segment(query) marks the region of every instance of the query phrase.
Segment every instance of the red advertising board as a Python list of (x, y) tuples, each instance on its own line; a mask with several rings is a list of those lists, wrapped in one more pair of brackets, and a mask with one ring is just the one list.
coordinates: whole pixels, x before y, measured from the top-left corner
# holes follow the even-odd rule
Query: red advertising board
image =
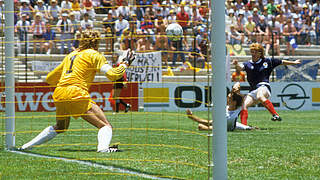
[[(52, 95), (54, 87), (50, 86), (46, 83), (15, 83), (15, 103), (16, 111), (21, 112), (28, 112), (33, 111), (37, 112), (46, 111), (55, 111), (55, 107), (53, 102)], [(89, 91), (92, 98), (100, 107), (102, 110), (106, 111), (113, 110), (108, 99), (110, 95), (112, 88), (112, 82), (102, 82), (100, 83), (94, 83), (91, 87)], [(131, 110), (136, 111), (138, 110), (138, 83), (128, 83), (128, 87), (122, 90), (121, 95), (122, 99), (126, 102), (132, 105)], [(4, 111), (5, 107), (5, 87), (2, 86), (0, 90), (1, 100), (0, 107), (0, 111)], [(120, 106), (120, 110), (123, 110), (124, 108)]]

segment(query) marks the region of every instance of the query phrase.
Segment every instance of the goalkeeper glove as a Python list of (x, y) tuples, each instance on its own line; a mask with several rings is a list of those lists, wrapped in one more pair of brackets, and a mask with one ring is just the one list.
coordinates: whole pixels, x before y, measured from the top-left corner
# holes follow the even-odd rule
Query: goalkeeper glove
[(135, 59), (135, 55), (134, 51), (133, 51), (130, 49), (129, 49), (123, 53), (121, 57), (121, 62), (127, 65), (128, 66), (132, 65), (131, 64)]

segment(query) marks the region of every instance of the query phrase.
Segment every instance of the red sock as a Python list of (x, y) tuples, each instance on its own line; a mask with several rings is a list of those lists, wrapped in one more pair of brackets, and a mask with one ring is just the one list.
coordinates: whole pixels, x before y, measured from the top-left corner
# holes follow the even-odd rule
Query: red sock
[(248, 114), (248, 110), (242, 110), (240, 114), (241, 122), (242, 124), (247, 125)]
[(269, 101), (271, 100), (266, 100), (266, 101), (262, 103), (267, 110), (273, 115), (278, 115), (278, 114), (275, 110), (273, 104)]

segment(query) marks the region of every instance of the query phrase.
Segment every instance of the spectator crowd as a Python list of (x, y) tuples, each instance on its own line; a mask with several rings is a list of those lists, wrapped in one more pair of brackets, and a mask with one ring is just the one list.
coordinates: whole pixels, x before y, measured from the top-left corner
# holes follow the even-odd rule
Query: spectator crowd
[[(139, 52), (162, 51), (162, 59), (166, 65), (170, 60), (174, 67), (179, 58), (183, 63), (187, 60), (199, 62), (202, 67), (207, 59), (210, 48), (210, 28), (211, 2), (206, 0), (100, 0), (14, 0), (15, 13), (15, 31), (18, 41), (17, 45), (19, 53), (23, 52), (44, 53), (49, 54), (56, 50), (63, 55), (77, 48), (78, 44), (79, 32), (86, 29), (99, 28), (101, 32), (105, 46), (103, 51), (110, 54), (116, 51), (115, 47), (124, 50), (130, 48)], [(320, 31), (320, 0), (226, 0), (225, 19), (226, 42), (231, 45), (240, 44), (249, 44), (255, 42), (261, 43), (265, 46), (266, 54), (270, 54), (270, 49), (274, 48), (275, 55), (280, 55), (280, 45), (284, 44), (287, 48), (285, 54), (290, 55), (295, 55), (295, 48), (299, 45), (319, 44)], [(185, 35), (170, 41), (165, 34), (166, 27), (172, 23), (179, 23), (183, 29)], [(3, 0), (0, 0), (1, 13), (3, 13)], [(29, 46), (30, 42), (34, 46)]]

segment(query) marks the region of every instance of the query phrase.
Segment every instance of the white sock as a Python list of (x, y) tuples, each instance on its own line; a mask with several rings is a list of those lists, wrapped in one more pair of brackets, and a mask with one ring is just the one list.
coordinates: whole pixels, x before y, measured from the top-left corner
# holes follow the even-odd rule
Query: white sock
[(245, 130), (251, 129), (251, 127), (238, 122), (236, 122), (236, 129)]
[(105, 126), (101, 128), (98, 132), (98, 143), (97, 152), (98, 152), (108, 149), (112, 138), (112, 128), (109, 126)]
[(39, 145), (44, 143), (54, 138), (57, 134), (58, 133), (54, 130), (53, 126), (48, 126), (50, 127), (45, 128), (43, 131), (30, 141), (22, 146), (22, 149), (27, 149), (31, 148), (35, 145)]

